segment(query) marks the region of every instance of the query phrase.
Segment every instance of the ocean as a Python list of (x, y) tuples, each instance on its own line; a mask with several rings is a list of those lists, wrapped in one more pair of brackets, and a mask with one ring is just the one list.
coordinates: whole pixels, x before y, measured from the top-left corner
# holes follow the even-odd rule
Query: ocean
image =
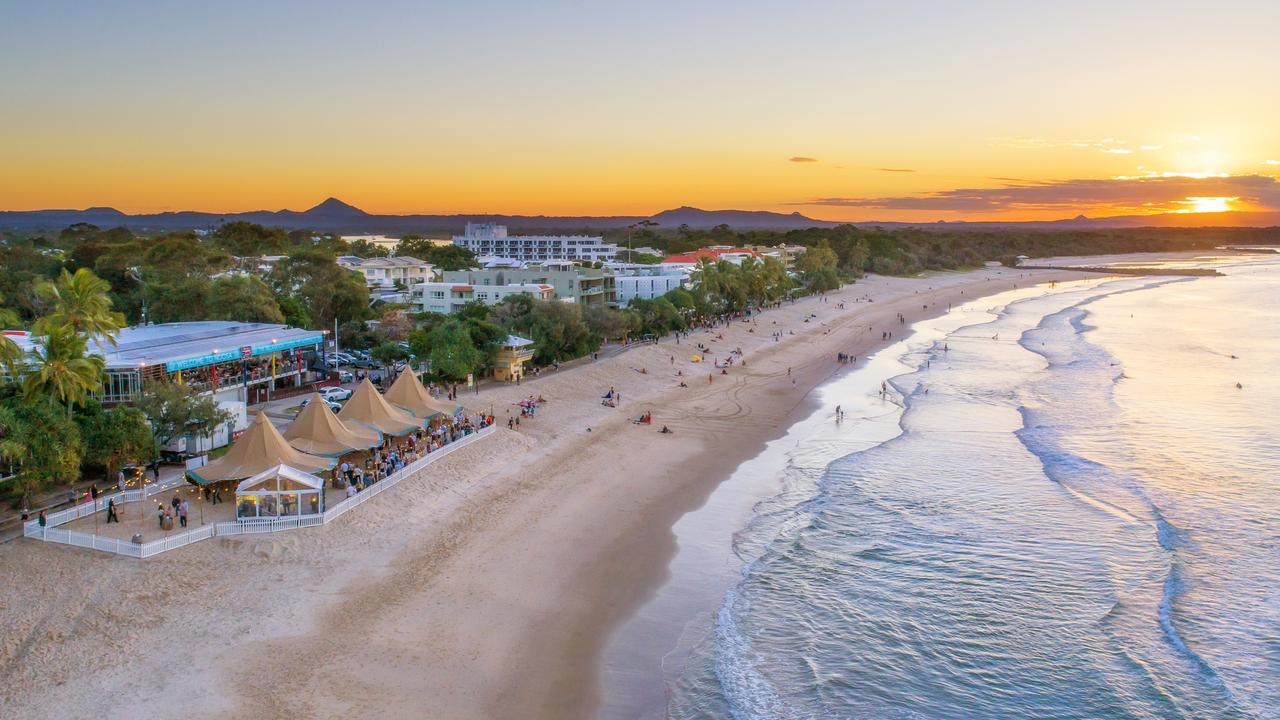
[[(1057, 718), (1280, 718), (1280, 332), (1280, 254), (1199, 259), (1225, 276), (1108, 278), (1025, 289), (979, 300), (910, 327), (907, 337), (819, 390), (820, 408), (746, 465), (699, 511), (675, 528), (680, 547), (668, 583), (617, 636), (605, 655), (643, 635), (665, 644), (661, 693), (671, 718)], [(627, 682), (606, 672), (606, 696)], [(677, 632), (649, 632), (677, 618)]]

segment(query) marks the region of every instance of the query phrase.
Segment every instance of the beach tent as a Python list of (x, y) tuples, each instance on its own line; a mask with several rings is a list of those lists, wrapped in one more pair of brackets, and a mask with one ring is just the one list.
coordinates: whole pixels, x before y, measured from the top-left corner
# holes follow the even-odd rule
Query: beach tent
[(201, 485), (248, 478), (283, 463), (304, 472), (315, 472), (330, 468), (337, 462), (333, 459), (307, 454), (292, 447), (268, 419), (265, 413), (259, 413), (240, 437), (223, 456), (201, 467), (186, 470), (188, 477)]
[(375, 429), (362, 425), (344, 423), (336, 416), (318, 393), (314, 393), (292, 423), (285, 429), (283, 436), (294, 449), (315, 455), (338, 457), (349, 452), (368, 449), (381, 445), (382, 434)]
[(384, 396), (386, 400), (420, 418), (428, 419), (438, 415), (453, 416), (458, 411), (459, 406), (441, 401), (431, 396), (413, 372), (408, 371), (401, 373)]
[(240, 482), (236, 489), (236, 516), (238, 520), (316, 515), (323, 512), (323, 481), (318, 477), (286, 465), (277, 465)]
[(366, 377), (336, 417), (346, 423), (358, 423), (388, 435), (397, 436), (406, 435), (424, 425), (422, 420), (403, 410), (391, 406)]

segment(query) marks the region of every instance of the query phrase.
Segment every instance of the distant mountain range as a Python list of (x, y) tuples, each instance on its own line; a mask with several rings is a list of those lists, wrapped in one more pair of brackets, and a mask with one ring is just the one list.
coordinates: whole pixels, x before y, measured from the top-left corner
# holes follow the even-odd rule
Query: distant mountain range
[[(646, 220), (662, 228), (689, 227), (704, 230), (724, 223), (736, 229), (786, 230), (811, 227), (831, 227), (842, 223), (813, 219), (797, 212), (789, 214), (762, 211), (712, 210), (684, 207), (663, 211), (651, 216), (433, 215), (373, 215), (335, 198), (330, 198), (305, 211), (282, 210), (221, 213), (186, 211), (131, 215), (107, 206), (77, 210), (0, 211), (0, 230), (58, 230), (74, 223), (89, 223), (103, 228), (126, 226), (137, 232), (201, 229), (214, 228), (220, 223), (240, 220), (292, 230), (301, 229), (348, 234), (460, 233), (467, 222), (484, 221), (504, 224), (514, 232), (557, 230), (576, 231), (619, 229)], [(1263, 227), (1280, 225), (1280, 212), (1227, 212), (1198, 214), (1172, 214), (1094, 218), (1079, 216), (1066, 220), (1019, 222), (944, 222), (928, 223), (860, 221), (852, 224), (865, 227), (912, 227), (980, 230), (1018, 228), (1059, 229), (1092, 229), (1149, 227)]]

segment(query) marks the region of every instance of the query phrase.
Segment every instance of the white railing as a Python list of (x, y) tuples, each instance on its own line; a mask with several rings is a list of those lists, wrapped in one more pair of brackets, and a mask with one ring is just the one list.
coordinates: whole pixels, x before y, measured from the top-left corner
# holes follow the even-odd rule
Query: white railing
[(56, 526), (106, 510), (109, 500), (115, 499), (117, 503), (136, 502), (168, 488), (133, 490), (101, 497), (97, 501), (85, 503), (46, 516), (46, 527), (40, 527), (37, 520), (24, 524), (24, 536), (39, 540), (108, 552), (135, 558), (145, 558), (216, 536), (228, 536), (267, 533), (326, 524), (388, 489), (439, 459), (496, 431), (495, 424), (465, 436), (421, 457), (385, 479), (352, 496), (337, 503), (323, 513), (282, 518), (262, 519), (213, 523), (194, 528), (143, 544), (121, 539), (103, 537), (96, 534), (63, 529)]

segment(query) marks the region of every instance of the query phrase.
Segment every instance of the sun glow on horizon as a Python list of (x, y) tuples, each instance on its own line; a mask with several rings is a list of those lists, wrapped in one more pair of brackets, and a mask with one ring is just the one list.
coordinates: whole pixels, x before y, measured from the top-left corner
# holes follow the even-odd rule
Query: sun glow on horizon
[(1230, 203), (1238, 200), (1238, 197), (1188, 197), (1184, 204), (1188, 204), (1191, 206), (1174, 211), (1180, 214), (1228, 212), (1232, 209)]

